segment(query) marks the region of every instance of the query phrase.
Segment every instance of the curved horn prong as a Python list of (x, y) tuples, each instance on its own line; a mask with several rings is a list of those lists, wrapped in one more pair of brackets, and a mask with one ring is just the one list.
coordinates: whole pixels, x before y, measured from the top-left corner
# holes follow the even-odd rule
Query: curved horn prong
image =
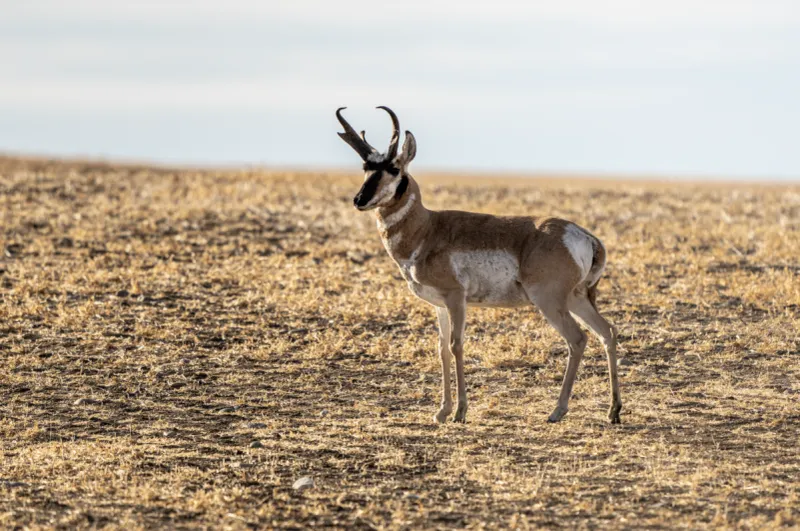
[(336, 110), (336, 114), (337, 118), (346, 132), (342, 133), (337, 133), (341, 138), (357, 152), (362, 159), (366, 161), (371, 154), (376, 153), (376, 150), (368, 144), (363, 136), (359, 136), (349, 123), (344, 119), (340, 112), (347, 107), (342, 107)]
[(386, 157), (388, 160), (392, 160), (396, 157), (399, 145), (400, 131), (399, 121), (396, 115), (392, 110), (385, 106), (378, 106), (377, 109), (381, 109), (386, 111), (389, 114), (393, 124), (393, 131)]

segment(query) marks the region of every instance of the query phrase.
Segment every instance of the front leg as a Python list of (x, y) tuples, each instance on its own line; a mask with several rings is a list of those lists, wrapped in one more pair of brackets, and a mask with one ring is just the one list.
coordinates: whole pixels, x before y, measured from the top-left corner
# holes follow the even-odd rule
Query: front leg
[(448, 314), (446, 308), (436, 307), (439, 329), (439, 334), (438, 349), (441, 361), (442, 379), (442, 397), (441, 408), (438, 413), (434, 416), (434, 421), (438, 423), (444, 423), (451, 413), (453, 408), (450, 381), (450, 361), (451, 357), (450, 344), (450, 324)]
[(447, 311), (450, 323), (450, 349), (455, 358), (456, 364), (457, 396), (458, 396), (456, 412), (454, 419), (455, 422), (465, 422), (467, 410), (467, 396), (464, 369), (463, 346), (463, 338), (465, 329), (466, 307), (466, 298), (464, 292), (457, 292), (449, 295), (446, 299)]

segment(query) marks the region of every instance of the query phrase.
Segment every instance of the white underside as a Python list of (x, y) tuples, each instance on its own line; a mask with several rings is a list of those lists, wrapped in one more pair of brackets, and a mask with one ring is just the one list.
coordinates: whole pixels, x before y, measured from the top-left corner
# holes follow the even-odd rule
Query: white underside
[(466, 292), (468, 304), (486, 306), (512, 306), (529, 303), (519, 279), (519, 263), (516, 256), (505, 250), (478, 250), (474, 251), (459, 251), (450, 253), (450, 262), (456, 277)]
[[(519, 281), (519, 265), (515, 256), (504, 250), (477, 250), (475, 251), (453, 251), (449, 256), (453, 273), (466, 294), (466, 298), (468, 306), (508, 307), (531, 304)], [(400, 266), (412, 292), (418, 297), (435, 306), (441, 307), (445, 306), (444, 294), (432, 287), (421, 284), (416, 274), (416, 256), (412, 255), (412, 260), (401, 262)]]

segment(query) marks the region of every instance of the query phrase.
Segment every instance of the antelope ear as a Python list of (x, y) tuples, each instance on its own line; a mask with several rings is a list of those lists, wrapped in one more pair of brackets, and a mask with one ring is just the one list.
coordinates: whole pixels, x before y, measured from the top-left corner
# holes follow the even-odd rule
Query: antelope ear
[(416, 141), (414, 135), (410, 131), (406, 131), (403, 145), (402, 152), (398, 158), (398, 162), (403, 166), (408, 165), (414, 158), (416, 154)]

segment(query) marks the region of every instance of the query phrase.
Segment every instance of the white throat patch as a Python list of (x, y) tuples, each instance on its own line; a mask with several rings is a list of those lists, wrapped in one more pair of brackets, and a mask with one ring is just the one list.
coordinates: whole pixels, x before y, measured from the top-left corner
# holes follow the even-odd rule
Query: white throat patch
[(416, 200), (415, 194), (411, 193), (406, 202), (400, 209), (384, 218), (382, 225), (384, 229), (388, 229), (396, 224), (405, 217), (413, 206)]

